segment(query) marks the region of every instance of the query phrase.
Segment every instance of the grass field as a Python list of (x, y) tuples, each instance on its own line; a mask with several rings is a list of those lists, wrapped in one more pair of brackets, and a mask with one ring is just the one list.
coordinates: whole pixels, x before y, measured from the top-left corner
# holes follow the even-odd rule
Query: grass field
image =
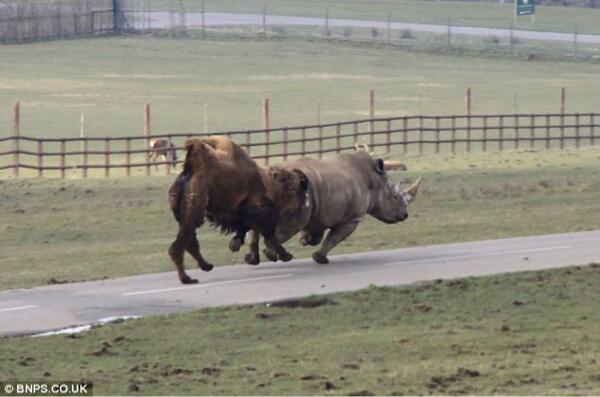
[(493, 395), (598, 395), (600, 391), (600, 313), (597, 309), (597, 297), (600, 292), (600, 266), (596, 265), (487, 277), (434, 282), (399, 288), (370, 288), (357, 292), (302, 299), (296, 307), (263, 306), (231, 307), (134, 320), (93, 329), (78, 335), (35, 338), (0, 338), (1, 375), (3, 380), (69, 380), (94, 382), (94, 393), (99, 395)]
[[(406, 223), (393, 226), (383, 224), (371, 219), (366, 220), (350, 238), (334, 250), (333, 254), (432, 244), (596, 229), (600, 228), (600, 214), (597, 210), (600, 190), (600, 148), (575, 150), (526, 151), (449, 156), (393, 156), (401, 159), (408, 165), (410, 172), (392, 175), (406, 183), (421, 175), (424, 179), (422, 191), (410, 210), (411, 216)], [(176, 224), (168, 208), (166, 190), (175, 177), (129, 178), (77, 180), (31, 179), (0, 181), (0, 199), (3, 204), (0, 208), (0, 261), (4, 275), (0, 280), (0, 289), (23, 287), (66, 281), (75, 281), (174, 270), (167, 255), (167, 249), (176, 234)], [(206, 227), (199, 233), (202, 246), (207, 258), (218, 265), (240, 263), (244, 255), (228, 253), (227, 238)], [(298, 246), (295, 239), (287, 245), (296, 257), (308, 257), (313, 250)]]
[[(330, 18), (368, 19), (385, 21), (390, 17), (392, 21), (444, 24), (450, 19), (454, 25), (509, 28), (514, 14), (514, 7), (512, 3), (501, 4), (489, 2), (398, 0), (371, 0), (367, 2), (359, 0), (332, 0), (325, 2), (318, 0), (205, 0), (206, 11), (232, 12), (262, 14), (264, 4), (268, 14), (319, 17), (324, 18), (328, 10)], [(529, 16), (519, 17), (515, 25), (519, 29), (564, 32), (573, 33), (576, 24), (580, 33), (600, 34), (600, 27), (597, 22), (600, 17), (600, 10), (587, 8), (574, 8), (538, 6), (536, 10), (536, 20), (533, 24)], [(178, 9), (170, 0), (155, 0), (149, 3), (154, 10)], [(183, 5), (187, 11), (201, 11), (203, 3), (193, 0), (186, 0)]]
[(600, 85), (595, 64), (546, 61), (525, 61), (412, 53), (393, 47), (291, 40), (198, 40), (122, 37), (87, 40), (62, 41), (0, 47), (0, 135), (12, 134), (12, 106), (18, 100), (22, 101), (22, 135), (57, 137), (79, 136), (81, 111), (85, 112), (85, 134), (89, 136), (142, 134), (143, 125), (143, 105), (149, 102), (153, 107), (153, 132), (204, 132), (204, 103), (208, 105), (208, 130), (254, 129), (262, 126), (261, 106), (263, 97), (271, 98), (271, 126), (283, 126), (316, 123), (318, 102), (321, 109), (321, 120), (325, 122), (363, 118), (368, 115), (368, 90), (376, 89), (376, 115), (381, 116), (416, 114), (465, 114), (464, 94), (467, 86), (473, 87), (473, 113), (511, 113), (515, 111), (514, 92), (517, 96), (516, 109), (521, 112), (550, 112), (559, 110), (560, 87), (567, 87), (567, 111), (596, 111), (596, 95)]

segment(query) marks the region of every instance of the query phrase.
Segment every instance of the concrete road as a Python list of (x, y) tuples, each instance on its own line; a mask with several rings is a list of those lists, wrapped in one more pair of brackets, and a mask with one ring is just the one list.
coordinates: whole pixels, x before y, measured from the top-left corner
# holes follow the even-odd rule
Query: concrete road
[[(228, 13), (206, 12), (204, 18), (205, 26), (213, 27), (218, 26), (263, 25), (263, 15)], [(266, 15), (266, 24), (270, 26), (325, 26), (325, 18), (301, 17)], [(451, 26), (451, 34), (456, 35), (476, 36), (508, 38), (511, 34), (510, 29), (459, 26)], [(567, 42), (574, 42), (574, 33), (543, 32), (535, 31), (513, 30), (513, 37), (531, 40)], [(447, 34), (447, 25), (393, 22), (389, 25), (391, 30), (410, 30), (416, 32)], [(331, 19), (327, 21), (330, 27), (344, 27), (367, 28), (387, 29), (388, 23), (384, 21), (341, 19)], [(178, 13), (173, 19), (168, 12), (152, 12), (151, 17), (151, 28), (168, 28), (174, 23), (179, 23)], [(202, 26), (202, 13), (185, 13), (185, 25), (191, 28)], [(577, 43), (600, 44), (600, 35), (577, 34)]]
[(236, 304), (252, 304), (310, 295), (361, 289), (373, 284), (378, 286), (407, 284), (426, 280), (445, 279), (557, 267), (595, 262), (600, 262), (600, 231), (553, 235), (431, 246), (346, 255), (332, 256), (330, 265), (318, 265), (309, 260), (297, 260), (287, 263), (268, 263), (257, 266), (241, 265), (219, 267), (208, 273), (193, 270), (189, 273), (200, 280), (199, 284), (186, 286), (179, 284), (175, 271), (110, 280), (49, 286), (0, 292), (0, 335), (36, 333), (75, 325), (96, 323), (111, 317), (152, 315), (187, 311), (200, 308)]

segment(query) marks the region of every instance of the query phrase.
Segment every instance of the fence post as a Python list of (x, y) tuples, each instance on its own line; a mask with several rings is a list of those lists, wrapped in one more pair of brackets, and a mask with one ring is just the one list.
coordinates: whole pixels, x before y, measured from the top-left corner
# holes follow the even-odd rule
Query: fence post
[(440, 117), (438, 116), (436, 116), (436, 137), (435, 148), (435, 152), (438, 153), (440, 152)]
[(369, 113), (370, 125), (369, 129), (370, 135), (369, 143), (371, 147), (373, 146), (374, 142), (374, 132), (375, 128), (374, 124), (375, 112), (375, 94), (374, 90), (370, 90), (369, 93)]
[(66, 154), (65, 156), (66, 148), (66, 142), (64, 138), (62, 138), (60, 144), (60, 166), (61, 178), (64, 179), (65, 177), (66, 162), (65, 160)]
[(131, 139), (128, 137), (126, 140), (126, 176), (130, 178), (131, 172)]
[(43, 175), (43, 142), (40, 138), (37, 143), (38, 159), (38, 177), (42, 177)]
[(323, 129), (322, 125), (319, 125), (318, 130), (318, 150), (319, 154), (318, 155), (319, 159), (322, 159), (323, 155)]
[(550, 115), (547, 114), (546, 117), (546, 142), (545, 146), (547, 150), (548, 149), (550, 148), (550, 124), (551, 120)]
[(467, 145), (466, 143), (467, 152), (471, 152), (471, 89), (469, 86), (466, 91), (466, 100), (467, 122)]
[(109, 169), (110, 163), (110, 139), (106, 137), (105, 142), (104, 148), (105, 166), (105, 176), (107, 179), (110, 175), (110, 167)]
[(205, 14), (205, 0), (202, 0), (202, 8), (201, 12), (202, 26), (202, 36), (204, 37), (206, 34)]
[(483, 116), (483, 134), (482, 149), (484, 152), (487, 151), (487, 147), (488, 127), (488, 120), (487, 116)]
[(124, 4), (124, 0), (113, 0), (113, 26), (116, 33), (122, 32), (125, 26)]
[(386, 128), (387, 132), (386, 137), (386, 153), (390, 153), (391, 147), (391, 119), (388, 119), (387, 122)]
[(575, 116), (575, 128), (576, 144), (576, 148), (579, 148), (580, 146), (580, 117), (579, 113), (576, 113)]
[(451, 123), (451, 150), (452, 154), (455, 154), (456, 152), (456, 116), (452, 116)]
[(14, 118), (13, 122), (13, 135), (14, 139), (13, 148), (14, 152), (13, 157), (13, 176), (18, 178), (19, 174), (20, 160), (19, 154), (20, 150), (20, 102), (16, 102), (13, 109), (13, 114)]
[(338, 123), (336, 126), (336, 153), (338, 153), (338, 155), (341, 151), (341, 136), (340, 138), (341, 132), (341, 125)]
[(530, 117), (530, 149), (534, 149), (535, 147), (535, 115), (531, 114)]
[(82, 174), (83, 178), (87, 178), (88, 172), (88, 141), (85, 137), (83, 140), (82, 157), (83, 155), (82, 164)]
[(403, 152), (406, 154), (408, 150), (408, 119), (405, 115), (405, 117), (403, 117)]
[(263, 128), (266, 130), (270, 129), (270, 124), (269, 103), (269, 99), (268, 97), (263, 99)]
[(595, 115), (593, 114), (594, 113), (590, 114), (590, 143), (592, 146), (595, 145), (595, 119), (594, 121)]
[(515, 134), (514, 139), (514, 147), (515, 149), (519, 149), (520, 143), (520, 132), (519, 121), (519, 117), (520, 116), (516, 115), (514, 117), (514, 130)]
[(561, 100), (560, 113), (563, 114), (565, 113), (566, 105), (566, 91), (565, 87), (562, 87), (561, 90)]
[(499, 151), (502, 151), (504, 147), (504, 116), (500, 115), (499, 118)]
[(265, 162), (268, 166), (269, 163), (270, 149), (270, 136), (269, 131), (270, 127), (269, 102), (269, 98), (264, 98), (263, 103), (263, 125), (265, 136)]
[(419, 117), (419, 154), (422, 155), (423, 153), (423, 147), (424, 143), (423, 142), (424, 138), (423, 123), (423, 117), (421, 114)]
[(145, 140), (146, 152), (146, 176), (150, 176), (151, 170), (150, 163), (150, 159), (151, 151), (150, 153), (151, 119), (151, 109), (150, 104), (146, 104), (145, 106), (144, 119), (145, 117), (144, 128), (144, 134), (146, 138)]
[(284, 161), (287, 161), (288, 157), (288, 128), (284, 128), (283, 132), (284, 150)]

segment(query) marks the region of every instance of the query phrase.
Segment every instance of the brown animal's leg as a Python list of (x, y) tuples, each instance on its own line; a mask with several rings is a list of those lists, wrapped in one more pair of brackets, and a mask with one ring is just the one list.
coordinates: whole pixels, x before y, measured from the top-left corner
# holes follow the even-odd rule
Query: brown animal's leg
[(232, 238), (229, 244), (229, 248), (231, 252), (238, 252), (243, 244), (244, 244), (245, 236), (248, 230), (244, 229), (238, 229), (235, 236)]
[(188, 244), (190, 237), (190, 231), (184, 229), (180, 227), (180, 230), (175, 241), (171, 245), (169, 249), (169, 254), (176, 267), (177, 272), (181, 283), (186, 284), (197, 283), (198, 280), (190, 278), (185, 271), (184, 263), (183, 259), (184, 255), (184, 249)]
[[(196, 236), (195, 229), (201, 226), (204, 222), (207, 200), (206, 194), (202, 188), (194, 188), (195, 182), (192, 178), (187, 184), (188, 188), (186, 193), (182, 194), (180, 204), (178, 207), (179, 223), (179, 231), (175, 240), (169, 248), (169, 254), (175, 265), (181, 282), (185, 284), (198, 282), (192, 279), (185, 273), (184, 262), (184, 250), (188, 250), (194, 257), (198, 261), (198, 265), (204, 270), (209, 270), (213, 267), (203, 259), (199, 252), (199, 245)], [(177, 188), (175, 188), (174, 192), (177, 197)]]
[(319, 231), (315, 232), (311, 232), (304, 230), (303, 230), (300, 235), (299, 242), (304, 246), (308, 245), (315, 246), (319, 244), (322, 241), (324, 233), (324, 230)]
[(331, 229), (328, 234), (320, 249), (315, 252), (312, 256), (316, 263), (324, 264), (329, 263), (327, 256), (328, 252), (347, 237), (355, 230), (359, 223), (359, 220), (341, 225), (336, 226)]
[(186, 247), (187, 252), (196, 260), (199, 267), (204, 271), (211, 271), (214, 266), (210, 263), (205, 260), (201, 254), (199, 250), (200, 248), (198, 240), (196, 234), (195, 230), (191, 232), (191, 235)]
[(288, 252), (280, 243), (273, 238), (265, 238), (265, 242), (266, 248), (262, 251), (268, 259), (272, 261), (276, 261), (279, 259), (285, 262), (289, 261), (293, 259), (293, 255)]
[(252, 229), (250, 233), (249, 250), (245, 257), (245, 263), (252, 265), (257, 265), (260, 263), (259, 248), (259, 238), (260, 236), (258, 232)]

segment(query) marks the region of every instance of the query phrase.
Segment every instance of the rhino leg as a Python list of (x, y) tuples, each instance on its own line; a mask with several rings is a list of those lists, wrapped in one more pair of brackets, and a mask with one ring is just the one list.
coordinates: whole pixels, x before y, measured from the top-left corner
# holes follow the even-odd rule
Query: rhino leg
[(336, 246), (353, 232), (359, 224), (358, 220), (341, 225), (338, 225), (331, 228), (321, 247), (315, 252), (314, 252), (312, 256), (316, 263), (325, 264), (329, 263), (327, 256), (330, 250)]
[(250, 234), (249, 249), (248, 253), (245, 256), (245, 263), (252, 265), (258, 265), (260, 261), (259, 250), (259, 235), (257, 231), (251, 230)]
[(299, 241), (303, 246), (310, 245), (315, 246), (321, 243), (324, 234), (324, 230), (319, 231), (315, 232), (311, 232), (304, 230), (303, 230), (300, 235)]
[(272, 239), (265, 238), (265, 243), (266, 247), (263, 251), (265, 255), (269, 260), (274, 261), (281, 260), (285, 262), (289, 261), (293, 259), (293, 255), (288, 252), (279, 242), (272, 238)]

